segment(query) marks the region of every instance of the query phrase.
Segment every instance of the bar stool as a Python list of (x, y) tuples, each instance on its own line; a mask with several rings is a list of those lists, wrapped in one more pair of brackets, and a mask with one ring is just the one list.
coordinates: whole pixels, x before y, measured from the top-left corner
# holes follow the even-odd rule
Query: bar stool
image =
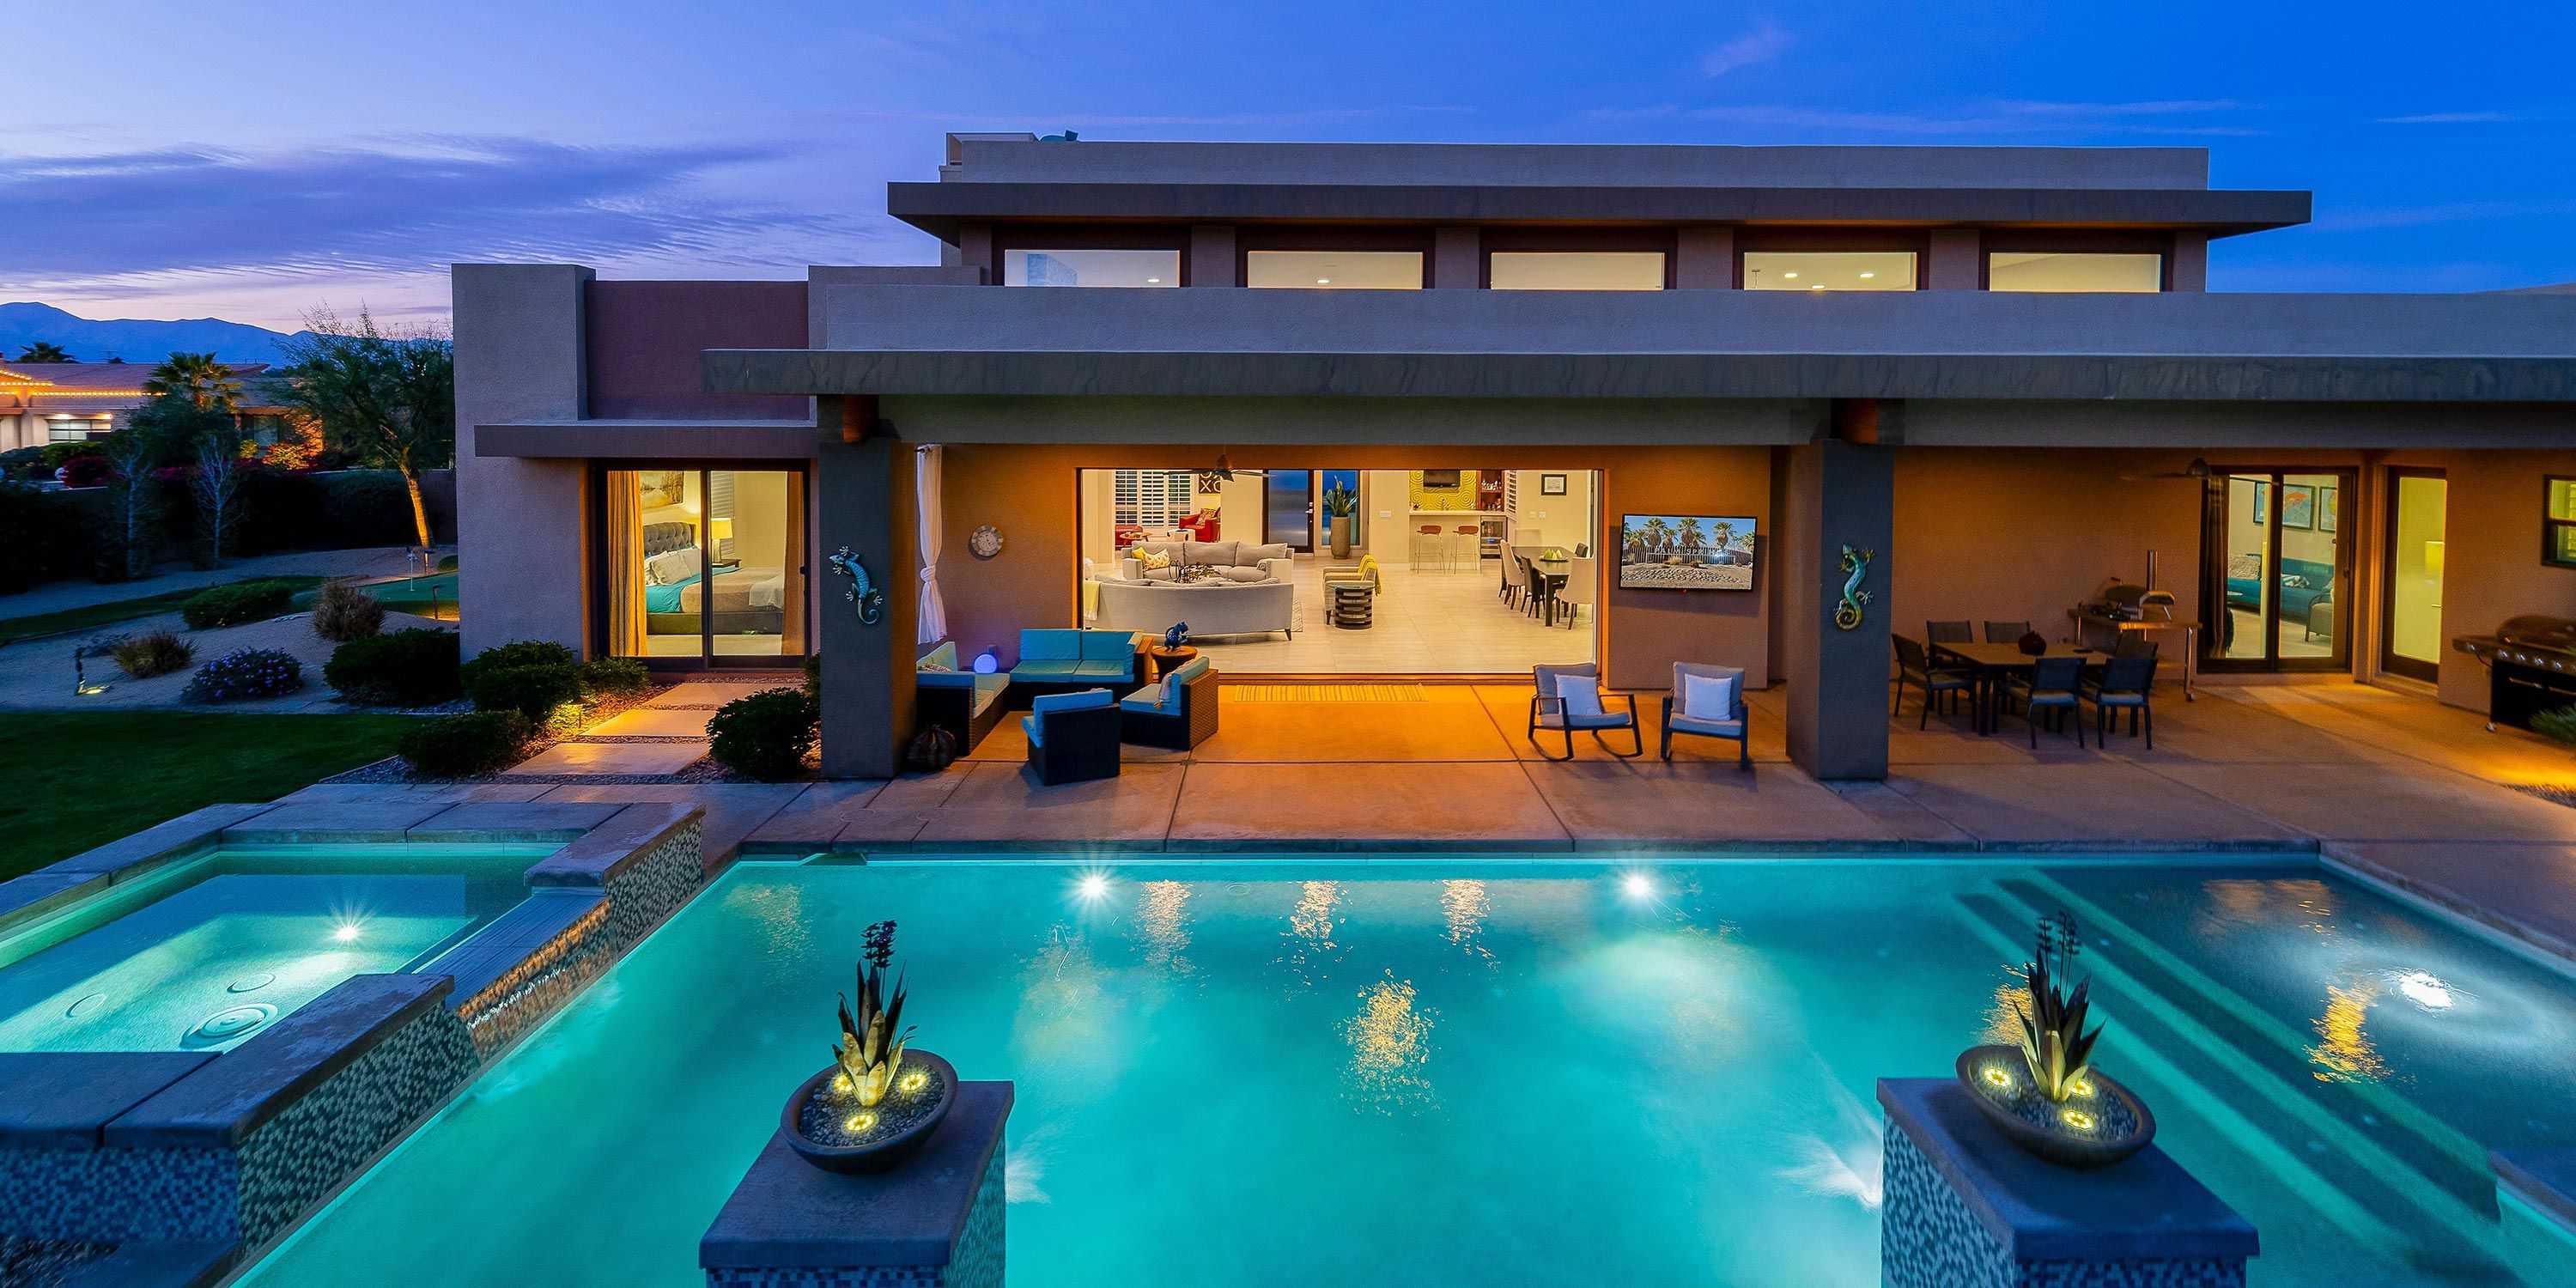
[(1411, 542), (1409, 563), (1417, 571), (1423, 570), (1441, 557), (1439, 538), (1442, 530), (1437, 523), (1417, 526)]
[(1481, 525), (1458, 525), (1454, 530), (1458, 540), (1455, 544), (1454, 556), (1462, 561), (1465, 567), (1471, 570), (1479, 566), (1480, 560), (1479, 542), (1481, 537)]

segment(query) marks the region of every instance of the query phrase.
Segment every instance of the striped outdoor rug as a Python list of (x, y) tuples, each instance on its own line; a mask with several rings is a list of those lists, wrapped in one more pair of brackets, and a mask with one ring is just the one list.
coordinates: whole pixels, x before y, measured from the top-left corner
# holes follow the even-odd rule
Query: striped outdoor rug
[(1226, 686), (1222, 692), (1228, 699), (1240, 702), (1281, 703), (1384, 702), (1425, 702), (1428, 697), (1422, 684), (1247, 684)]

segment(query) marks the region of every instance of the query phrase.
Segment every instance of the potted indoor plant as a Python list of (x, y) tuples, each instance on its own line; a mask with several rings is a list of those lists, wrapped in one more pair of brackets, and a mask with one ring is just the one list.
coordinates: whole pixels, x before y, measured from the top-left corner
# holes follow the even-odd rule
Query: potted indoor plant
[(1326, 490), (1322, 499), (1327, 522), (1331, 556), (1336, 561), (1348, 558), (1353, 535), (1357, 502), (1356, 490), (1338, 484)]
[(840, 1038), (834, 1050), (834, 1063), (805, 1081), (788, 1100), (782, 1115), (782, 1129), (798, 1154), (816, 1166), (839, 1174), (890, 1169), (925, 1141), (951, 1108), (956, 1094), (956, 1071), (936, 1054), (909, 1048), (912, 1031), (901, 1023), (907, 990), (900, 977), (888, 988), (886, 973), (892, 959), (895, 922), (883, 921), (868, 926), (857, 976), (857, 1006), (844, 994), (839, 1007)]
[(2016, 1145), (2050, 1162), (2073, 1168), (2096, 1168), (2122, 1161), (2147, 1146), (2156, 1131), (2153, 1115), (2127, 1088), (2090, 1067), (2090, 1057), (2101, 1026), (2085, 1031), (2089, 1010), (2089, 979), (2064, 987), (2071, 966), (2082, 945), (2074, 917), (2061, 910), (2039, 924), (2034, 958), (2026, 968), (2026, 987), (2016, 1002), (2021, 1036), (2019, 1048), (1999, 1044), (1974, 1046), (1957, 1057), (1956, 1076), (1985, 1118)]

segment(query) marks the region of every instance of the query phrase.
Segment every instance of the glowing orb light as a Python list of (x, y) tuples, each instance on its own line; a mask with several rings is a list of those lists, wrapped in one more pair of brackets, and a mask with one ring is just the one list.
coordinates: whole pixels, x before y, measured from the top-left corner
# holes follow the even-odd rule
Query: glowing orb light
[(901, 1090), (908, 1092), (918, 1092), (926, 1086), (927, 1080), (926, 1074), (920, 1071), (914, 1071), (903, 1075), (898, 1084)]
[(851, 1115), (844, 1123), (845, 1131), (854, 1134), (861, 1133), (872, 1129), (878, 1121), (876, 1113), (870, 1112), (859, 1112)]
[(2067, 1126), (2077, 1131), (2091, 1131), (2095, 1125), (2095, 1120), (2092, 1115), (2084, 1111), (2072, 1108), (2067, 1108), (2060, 1111), (2061, 1121)]
[(2012, 1080), (2010, 1073), (2000, 1065), (1987, 1065), (1982, 1072), (1983, 1079), (1988, 1085), (1998, 1088), (2010, 1087)]

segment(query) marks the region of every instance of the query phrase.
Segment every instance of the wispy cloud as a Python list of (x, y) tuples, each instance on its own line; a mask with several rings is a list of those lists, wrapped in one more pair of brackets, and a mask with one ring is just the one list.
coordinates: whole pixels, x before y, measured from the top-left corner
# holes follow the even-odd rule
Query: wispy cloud
[(2395, 116), (2379, 118), (2378, 124), (2465, 124), (2513, 122), (2524, 119), (2514, 114), (2497, 111), (2464, 111)]
[(2155, 100), (2120, 102), (2066, 102), (2023, 100), (2001, 100), (1994, 105), (1998, 110), (2026, 115), (2095, 117), (2114, 116), (2185, 115), (2239, 110), (2246, 105), (2234, 99), (2206, 99), (2202, 100)]
[(1712, 48), (1702, 56), (1701, 65), (1704, 75), (1714, 78), (1743, 67), (1776, 59), (1796, 43), (1795, 36), (1772, 20), (1766, 17), (1757, 20), (1754, 30), (1748, 34)]
[(868, 234), (850, 218), (775, 208), (727, 191), (717, 179), (725, 170), (780, 160), (788, 150), (762, 145), (579, 147), (523, 138), (417, 136), (272, 152), (186, 147), (76, 155), (0, 155), (0, 207), (11, 211), (12, 245), (0, 286), (37, 290), (224, 274), (346, 276), (435, 270), (456, 259), (686, 257), (705, 263), (756, 263), (748, 248), (778, 249), (779, 240)]
[(1579, 118), (1588, 122), (1616, 122), (1660, 119), (1715, 122), (1821, 132), (1903, 135), (2102, 135), (2255, 136), (2266, 132), (2255, 127), (2176, 120), (2141, 120), (2145, 116), (2221, 110), (2217, 106), (2185, 108), (2159, 104), (1995, 104), (1956, 113), (1859, 112), (1780, 105), (1723, 105), (1694, 107), (1666, 104), (1640, 108), (1589, 110)]

